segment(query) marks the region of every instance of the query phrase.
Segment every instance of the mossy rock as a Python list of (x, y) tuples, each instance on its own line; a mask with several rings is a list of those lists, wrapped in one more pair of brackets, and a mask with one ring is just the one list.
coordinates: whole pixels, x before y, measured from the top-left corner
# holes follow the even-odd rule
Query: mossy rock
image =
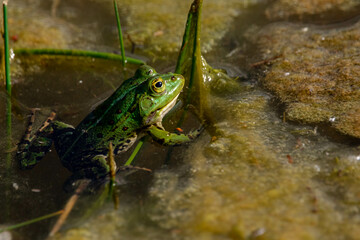
[(262, 59), (270, 59), (276, 56), (281, 56), (273, 61), (262, 81), (264, 86), (276, 94), (285, 107), (286, 118), (291, 120), (308, 123), (324, 123), (333, 127), (342, 133), (355, 137), (360, 137), (359, 125), (360, 119), (359, 109), (360, 101), (360, 22), (356, 23), (339, 29), (323, 29), (319, 27), (290, 24), (272, 24), (259, 31), (256, 37)]
[(276, 19), (288, 18), (294, 16), (298, 18), (303, 18), (304, 15), (312, 15), (321, 14), (325, 12), (336, 11), (346, 11), (351, 9), (360, 5), (357, 0), (277, 0), (272, 2), (272, 3), (266, 10), (266, 17), (273, 20)]

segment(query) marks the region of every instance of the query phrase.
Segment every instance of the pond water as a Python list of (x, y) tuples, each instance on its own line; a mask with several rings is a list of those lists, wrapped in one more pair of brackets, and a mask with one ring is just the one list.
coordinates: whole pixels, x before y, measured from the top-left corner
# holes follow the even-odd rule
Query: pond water
[[(202, 43), (204, 56), (212, 67), (225, 68), (235, 81), (210, 82), (209, 110), (214, 118), (213, 126), (217, 132), (205, 131), (191, 144), (170, 149), (147, 141), (135, 160), (135, 165), (152, 169), (151, 173), (139, 171), (126, 177), (116, 189), (120, 204), (116, 210), (112, 201), (107, 201), (100, 206), (95, 206), (102, 192), (92, 192), (82, 195), (61, 231), (53, 239), (303, 239), (358, 239), (360, 219), (360, 156), (359, 139), (350, 133), (345, 134), (328, 121), (305, 121), (300, 113), (289, 121), (291, 111), (287, 108), (291, 103), (303, 104), (304, 95), (289, 99), (283, 97), (282, 92), (289, 83), (271, 89), (270, 74), (290, 75), (294, 69), (283, 63), (278, 71), (277, 58), (289, 57), (289, 61), (300, 57), (289, 55), (304, 46), (317, 49), (311, 41), (317, 33), (329, 37), (331, 28), (335, 35), (359, 25), (360, 5), (354, 1), (334, 1), (326, 8), (317, 0), (318, 10), (294, 7), (285, 0), (274, 1), (204, 0), (202, 31)], [(129, 64), (124, 72), (119, 62), (95, 59), (29, 56), (16, 56), (12, 63), (13, 95), (12, 128), (12, 148), (20, 139), (25, 130), (30, 107), (42, 108), (38, 115), (40, 123), (52, 109), (56, 111), (59, 120), (76, 125), (100, 102), (112, 93), (123, 80), (133, 75), (137, 67)], [(10, 35), (12, 47), (53, 48), (71, 48), (113, 52), (118, 52), (117, 30), (111, 1), (96, 0), (56, 1), (12, 0), (9, 4)], [(5, 114), (1, 114), (0, 122), (4, 126), (1, 131), (0, 188), (3, 196), (0, 200), (0, 226), (7, 226), (58, 211), (63, 207), (72, 194), (63, 190), (63, 184), (71, 173), (62, 166), (54, 149), (32, 170), (20, 170), (14, 159), (14, 153), (7, 150)], [(159, 72), (173, 71), (188, 10), (192, 1), (135, 0), (118, 1), (124, 31), (127, 54), (145, 60)], [(11, 231), (12, 239), (45, 239), (57, 219), (49, 219)], [(360, 46), (350, 41), (360, 41), (357, 31), (348, 37), (344, 37), (353, 61), (358, 63)], [(348, 66), (348, 74), (355, 79), (347, 91), (356, 93), (360, 85), (356, 70)], [(164, 120), (165, 128), (173, 131), (182, 109)], [(185, 132), (198, 127), (199, 123), (193, 115), (183, 126)], [(116, 158), (119, 165), (124, 163), (134, 148)], [(309, 36), (299, 43), (294, 40), (304, 28)], [(314, 58), (309, 59), (309, 65), (323, 66)], [(282, 44), (280, 40), (289, 37), (289, 43)], [(5, 113), (5, 97), (0, 108)], [(360, 100), (354, 93), (353, 103)], [(281, 46), (284, 52), (271, 46)], [(323, 44), (319, 51), (327, 51)], [(299, 72), (308, 71), (302, 67)]]

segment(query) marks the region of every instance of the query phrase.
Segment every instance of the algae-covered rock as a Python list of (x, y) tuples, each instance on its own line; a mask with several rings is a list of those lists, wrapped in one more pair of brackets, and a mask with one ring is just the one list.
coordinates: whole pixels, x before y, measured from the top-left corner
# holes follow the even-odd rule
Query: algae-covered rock
[(266, 10), (266, 16), (270, 19), (287, 18), (291, 16), (297, 16), (301, 18), (304, 15), (311, 15), (320, 14), (324, 12), (337, 10), (344, 11), (351, 10), (351, 9), (360, 5), (357, 0), (275, 0)]
[(358, 126), (360, 119), (358, 112), (360, 104), (360, 22), (340, 28), (322, 28), (314, 26), (309, 26), (289, 24), (274, 24), (264, 28), (256, 34), (257, 43), (260, 47), (261, 56), (266, 60), (277, 56), (263, 79), (264, 86), (274, 92), (285, 106), (286, 119), (310, 123), (325, 123), (331, 125), (341, 132), (351, 136), (360, 137)]
[[(250, 91), (241, 93), (237, 100), (229, 101), (222, 98), (213, 99), (212, 111), (218, 113), (217, 126), (223, 135), (210, 141), (205, 137), (189, 147), (185, 163), (191, 165), (187, 179), (182, 176), (181, 170), (177, 172), (155, 172), (155, 179), (150, 191), (150, 197), (156, 200), (149, 214), (150, 219), (164, 229), (175, 231), (174, 239), (192, 238), (203, 239), (256, 239), (337, 239), (337, 235), (349, 239), (356, 239), (358, 218), (352, 218), (352, 211), (358, 211), (359, 193), (356, 173), (360, 170), (360, 165), (350, 150), (330, 143), (315, 132), (301, 135), (289, 133), (289, 125), (283, 124), (268, 113), (270, 98), (257, 91)], [(335, 161), (333, 156), (341, 156)]]
[(26, 7), (21, 1), (10, 1), (8, 9), (8, 16), (9, 32), (12, 48), (67, 48), (68, 44), (73, 36), (74, 32), (71, 32), (72, 29), (65, 22), (55, 18), (50, 15), (51, 12), (41, 11), (39, 4), (29, 0), (27, 0)]

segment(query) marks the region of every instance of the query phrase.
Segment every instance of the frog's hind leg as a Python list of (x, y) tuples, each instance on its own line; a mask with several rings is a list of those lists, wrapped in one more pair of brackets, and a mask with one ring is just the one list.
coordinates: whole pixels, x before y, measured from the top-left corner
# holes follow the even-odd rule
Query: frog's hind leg
[(78, 168), (79, 169), (74, 169), (74, 177), (79, 179), (83, 178), (92, 179), (97, 179), (102, 178), (108, 175), (110, 170), (107, 161), (107, 156), (102, 154), (98, 154), (88, 158), (86, 158), (86, 165), (84, 161)]
[(18, 145), (18, 150), (16, 154), (17, 159), (19, 159), (21, 168), (30, 168), (34, 166), (38, 162), (42, 159), (45, 154), (49, 151), (52, 144), (52, 140), (51, 136), (53, 131), (51, 124), (56, 114), (53, 111), (47, 119), (37, 131), (31, 137), (32, 130), (32, 126), (35, 120), (35, 113), (37, 109), (32, 109), (29, 122), (25, 133)]
[(95, 182), (101, 183), (105, 180), (109, 173), (109, 166), (107, 162), (107, 156), (102, 154), (97, 155), (89, 156), (83, 159), (86, 163), (79, 161), (77, 167), (75, 162), (73, 162), (73, 168), (72, 170), (73, 174), (68, 178), (64, 184), (64, 189), (66, 192), (70, 192), (74, 191), (76, 187), (79, 179), (80, 180), (88, 179)]

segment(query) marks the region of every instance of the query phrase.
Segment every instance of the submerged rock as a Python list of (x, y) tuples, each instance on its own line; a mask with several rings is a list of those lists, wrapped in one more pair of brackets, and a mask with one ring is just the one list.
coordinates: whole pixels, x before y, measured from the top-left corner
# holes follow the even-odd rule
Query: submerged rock
[(360, 137), (360, 131), (359, 127), (360, 117), (359, 111), (360, 103), (360, 20), (351, 26), (344, 26), (340, 28), (336, 26), (321, 27), (290, 24), (272, 24), (259, 31), (256, 35), (256, 41), (260, 48), (260, 52), (263, 59), (270, 59), (275, 57), (271, 66), (266, 71), (265, 76), (262, 80), (265, 87), (273, 91), (284, 105), (287, 119), (307, 123), (325, 123), (350, 136)]

